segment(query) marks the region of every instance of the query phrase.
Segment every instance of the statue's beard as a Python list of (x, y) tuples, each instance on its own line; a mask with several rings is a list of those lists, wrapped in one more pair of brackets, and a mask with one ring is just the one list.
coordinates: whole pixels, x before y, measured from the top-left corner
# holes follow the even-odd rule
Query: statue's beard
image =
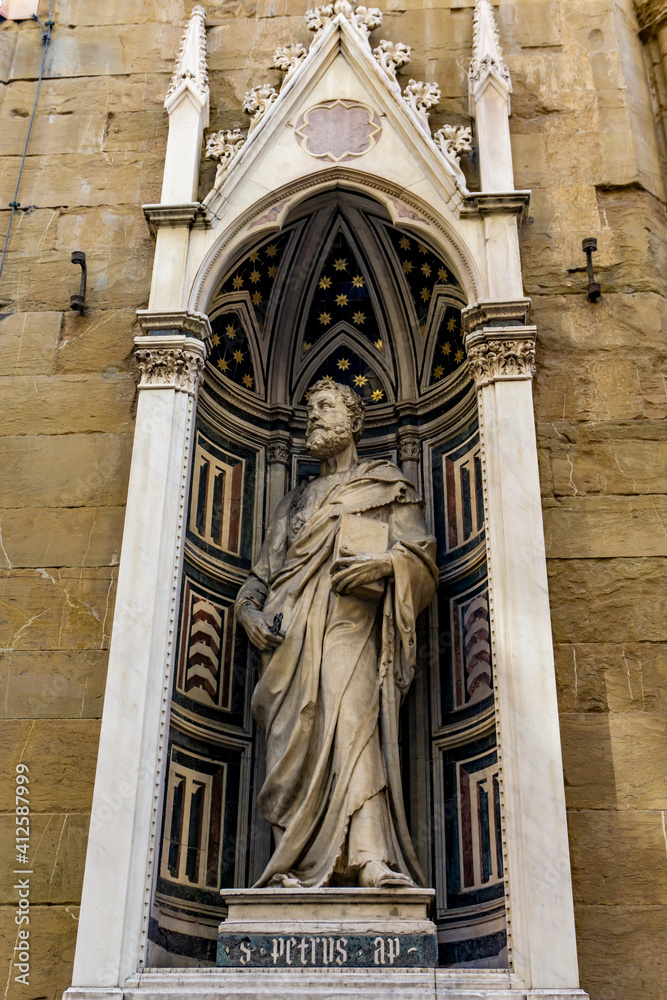
[(346, 421), (326, 427), (317, 427), (307, 433), (305, 443), (307, 449), (311, 456), (318, 459), (326, 459), (338, 454), (355, 441), (349, 425)]

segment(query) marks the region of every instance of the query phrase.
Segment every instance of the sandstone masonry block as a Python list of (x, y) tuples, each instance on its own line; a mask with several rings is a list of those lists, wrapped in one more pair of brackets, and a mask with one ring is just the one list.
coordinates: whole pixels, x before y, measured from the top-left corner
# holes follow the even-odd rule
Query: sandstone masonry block
[[(30, 868), (33, 873), (30, 879), (30, 907), (42, 904), (78, 904), (80, 900), (89, 823), (89, 815), (53, 813), (49, 814), (37, 813), (31, 810), (30, 833), (31, 837)], [(15, 817), (11, 814), (0, 816), (0, 850), (5, 858), (13, 857), (15, 842)], [(16, 879), (9, 866), (4, 866), (0, 875), (0, 906), (11, 905), (16, 899), (16, 891), (12, 888)]]
[(0, 716), (7, 719), (34, 719), (101, 718), (108, 655), (106, 650), (87, 649), (72, 651), (9, 651), (4, 653), (0, 665)]
[(124, 507), (74, 507), (70, 508), (45, 508), (11, 509), (0, 513), (0, 527), (2, 534), (2, 547), (0, 551), (0, 565), (10, 568), (117, 565), (119, 558), (125, 511)]
[(131, 374), (102, 376), (88, 375), (37, 375), (0, 378), (0, 421), (7, 434), (41, 435), (92, 432), (124, 433), (133, 431), (132, 409), (137, 385)]
[(667, 647), (661, 642), (600, 643), (555, 644), (556, 673), (560, 711), (566, 713), (577, 711), (586, 713), (597, 712), (667, 712)]
[(12, 313), (0, 315), (0, 335), (3, 344), (0, 354), (0, 375), (26, 375), (49, 374), (54, 371), (63, 314), (59, 312)]

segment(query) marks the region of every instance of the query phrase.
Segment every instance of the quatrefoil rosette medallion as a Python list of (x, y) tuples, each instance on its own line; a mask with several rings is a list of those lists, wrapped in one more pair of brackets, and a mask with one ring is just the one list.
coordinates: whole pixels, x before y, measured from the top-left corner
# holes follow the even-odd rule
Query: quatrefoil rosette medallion
[(327, 159), (337, 163), (361, 156), (371, 151), (378, 143), (381, 137), (382, 127), (377, 113), (369, 107), (355, 100), (336, 99), (320, 103), (310, 108), (300, 117), (295, 129), (295, 137), (300, 146), (310, 155), (319, 159)]

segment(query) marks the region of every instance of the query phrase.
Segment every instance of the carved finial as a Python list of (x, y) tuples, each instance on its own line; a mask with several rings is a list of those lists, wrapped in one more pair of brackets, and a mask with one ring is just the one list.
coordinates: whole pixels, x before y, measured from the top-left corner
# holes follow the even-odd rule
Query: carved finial
[(240, 151), (247, 137), (237, 128), (233, 130), (224, 130), (212, 133), (207, 140), (205, 149), (207, 158), (219, 161), (214, 186), (218, 186), (233, 160)]
[(460, 178), (465, 179), (460, 167), (460, 156), (471, 151), (472, 145), (472, 139), (471, 128), (467, 126), (459, 126), (445, 125), (434, 134), (433, 138), (443, 154)]
[(512, 89), (509, 70), (503, 58), (498, 29), (490, 0), (476, 0), (473, 24), (473, 53), (469, 71), (469, 91), (472, 111), (474, 112), (474, 105), (488, 79), (492, 77), (498, 87), (509, 96)]
[(307, 52), (306, 48), (300, 43), (290, 43), (276, 49), (272, 66), (286, 73), (286, 75), (283, 80), (283, 84), (287, 81), (306, 56)]
[(249, 129), (249, 136), (256, 129), (262, 119), (273, 103), (277, 100), (278, 94), (274, 87), (268, 84), (264, 84), (253, 88), (245, 94), (243, 105), (243, 109), (251, 118)]
[(397, 78), (396, 73), (410, 61), (411, 47), (399, 42), (395, 43), (387, 40), (381, 40), (378, 46), (373, 51), (373, 55), (379, 64), (393, 83), (397, 84)]
[(418, 81), (411, 79), (403, 92), (403, 96), (406, 102), (418, 117), (426, 132), (430, 134), (429, 119), (429, 110), (438, 104), (441, 94), (438, 84)]
[(184, 32), (176, 61), (176, 65), (165, 101), (165, 107), (170, 114), (185, 91), (189, 92), (193, 100), (202, 108), (208, 103), (209, 94), (206, 52), (205, 18), (207, 14), (202, 6), (197, 5), (193, 9), (192, 14)]
[(382, 25), (383, 13), (377, 8), (367, 8), (349, 0), (332, 0), (334, 1), (306, 11), (305, 19), (308, 28), (315, 33), (316, 38), (336, 16), (343, 15), (357, 32), (364, 42), (368, 43), (369, 33)]

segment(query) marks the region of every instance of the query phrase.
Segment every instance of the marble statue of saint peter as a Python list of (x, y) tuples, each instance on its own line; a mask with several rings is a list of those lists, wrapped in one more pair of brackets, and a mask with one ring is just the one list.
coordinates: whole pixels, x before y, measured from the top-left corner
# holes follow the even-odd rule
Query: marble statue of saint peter
[[(398, 751), (398, 709), (414, 675), (416, 652), (415, 624), (418, 614), (430, 603), (436, 590), (435, 539), (427, 533), (419, 496), (399, 468), (385, 460), (359, 460), (356, 445), (363, 431), (364, 409), (360, 397), (349, 388), (327, 379), (317, 382), (309, 392), (306, 448), (322, 462), (319, 477), (291, 491), (278, 505), (258, 559), (237, 598), (236, 613), (252, 643), (262, 651), (262, 667), (252, 702), (253, 715), (266, 735), (266, 778), (257, 800), (261, 811), (273, 828), (276, 848), (257, 886), (316, 887), (338, 885), (371, 887), (406, 886), (424, 883), (406, 825), (401, 788)], [(357, 515), (387, 524), (384, 552), (337, 550), (337, 538), (344, 515)], [(376, 581), (377, 597), (369, 599), (369, 585)], [(278, 634), (276, 616), (282, 614)]]

